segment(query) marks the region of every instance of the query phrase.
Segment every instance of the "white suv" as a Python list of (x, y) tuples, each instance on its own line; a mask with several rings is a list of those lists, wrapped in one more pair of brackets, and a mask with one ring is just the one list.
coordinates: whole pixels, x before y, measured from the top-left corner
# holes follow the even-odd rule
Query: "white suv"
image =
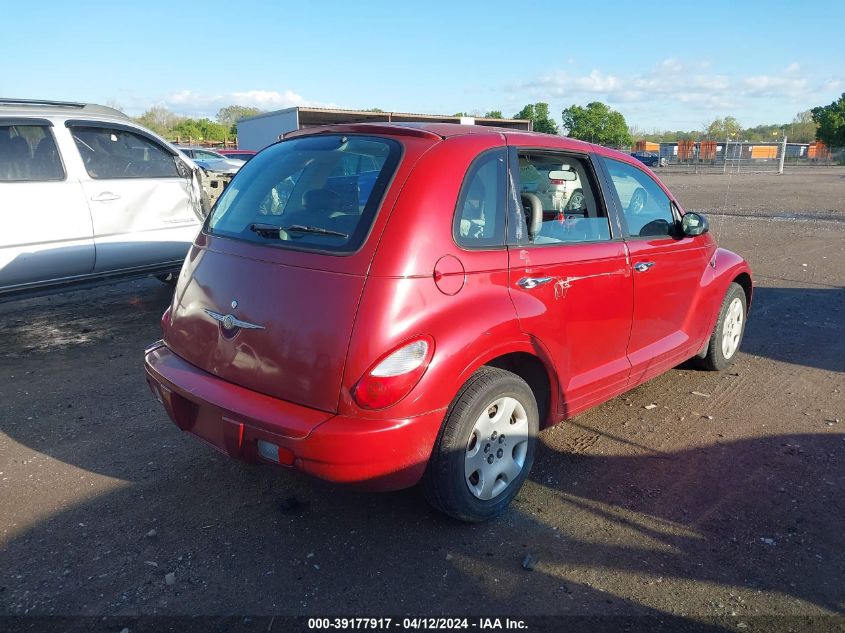
[(102, 106), (74, 103), (0, 99), (0, 295), (105, 277), (154, 274), (164, 281), (174, 277), (201, 225), (204, 213), (196, 165), (163, 139), (134, 123), (119, 111)]

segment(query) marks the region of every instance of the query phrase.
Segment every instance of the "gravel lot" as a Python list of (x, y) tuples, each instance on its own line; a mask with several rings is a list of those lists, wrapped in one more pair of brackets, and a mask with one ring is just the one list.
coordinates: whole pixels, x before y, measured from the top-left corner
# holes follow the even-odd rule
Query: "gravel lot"
[[(151, 278), (0, 304), (0, 538), (0, 615), (293, 614), (651, 615), (675, 629), (715, 621), (713, 630), (832, 629), (844, 621), (806, 618), (845, 615), (845, 379), (845, 169), (823, 169), (775, 175), (661, 175), (687, 208), (713, 212), (710, 226), (722, 245), (746, 255), (755, 271), (757, 288), (746, 339), (733, 371), (721, 375), (680, 367), (578, 418), (545, 431), (532, 477), (506, 516), (484, 525), (462, 525), (430, 511), (416, 490), (387, 494), (355, 493), (286, 471), (231, 462), (174, 427), (143, 384), (142, 348), (159, 337), (159, 318), (169, 301), (169, 290)], [(521, 567), (527, 553), (538, 561), (533, 572)], [(758, 616), (793, 616), (761, 621)]]

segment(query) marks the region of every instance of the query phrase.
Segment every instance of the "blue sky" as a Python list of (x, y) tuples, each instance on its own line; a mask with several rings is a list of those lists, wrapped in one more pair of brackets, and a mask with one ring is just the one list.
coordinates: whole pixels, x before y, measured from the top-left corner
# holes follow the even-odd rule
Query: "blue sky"
[(668, 2), (423, 2), (312, 1), (282, 2), (149, 1), (145, 2), (10, 2), (4, 3), (4, 34), (0, 41), (0, 96), (117, 103), (132, 116), (156, 104), (186, 115), (214, 115), (221, 106), (236, 103), (270, 109), (307, 105), (449, 114), (459, 111), (501, 110), (510, 117), (528, 102), (548, 101), (557, 119), (563, 107), (600, 100), (623, 112), (629, 124), (645, 129), (682, 129), (699, 127), (717, 116), (734, 115), (745, 125), (790, 121), (796, 112), (831, 102), (845, 90), (845, 2), (746, 1)]

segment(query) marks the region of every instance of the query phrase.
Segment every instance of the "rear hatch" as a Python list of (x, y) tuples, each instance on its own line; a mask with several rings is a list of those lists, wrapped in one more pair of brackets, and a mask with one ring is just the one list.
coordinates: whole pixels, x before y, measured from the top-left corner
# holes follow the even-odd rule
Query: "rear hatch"
[(348, 346), (372, 250), (364, 248), (375, 217), (399, 161), (401, 146), (391, 139), (362, 136), (322, 135), (293, 139), (269, 148), (245, 165), (221, 197), (187, 259), (176, 292), (165, 341), (172, 350), (188, 362), (223, 379), (261, 393), (320, 410), (336, 412)]

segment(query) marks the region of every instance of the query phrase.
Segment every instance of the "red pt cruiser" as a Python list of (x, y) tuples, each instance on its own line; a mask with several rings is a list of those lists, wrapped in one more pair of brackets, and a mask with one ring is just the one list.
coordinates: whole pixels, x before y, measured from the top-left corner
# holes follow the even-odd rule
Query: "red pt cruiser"
[(539, 429), (591, 408), (695, 356), (709, 369), (725, 369), (736, 356), (753, 290), (749, 266), (739, 255), (717, 247), (704, 217), (684, 210), (650, 170), (628, 155), (566, 138), (494, 128), (443, 124), (356, 124), (296, 131), (246, 164), (221, 196), (185, 260), (171, 306), (162, 317), (164, 338), (146, 350), (145, 366), (149, 385), (176, 425), (233, 458), (279, 464), (331, 481), (392, 490), (420, 483), (430, 503), (452, 516), (471, 521), (491, 518), (505, 509), (530, 472)]

